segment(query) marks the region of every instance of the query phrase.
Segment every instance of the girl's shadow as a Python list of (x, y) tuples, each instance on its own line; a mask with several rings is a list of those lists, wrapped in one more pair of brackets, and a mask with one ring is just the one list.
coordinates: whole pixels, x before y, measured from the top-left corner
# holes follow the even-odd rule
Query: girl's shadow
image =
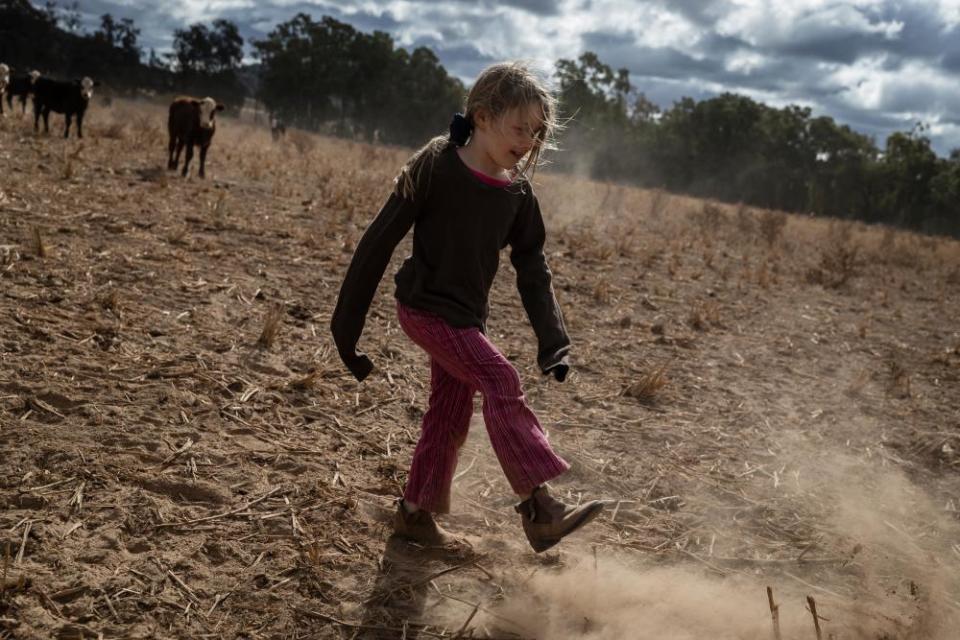
[(420, 637), (419, 631), (423, 626), (423, 616), (427, 600), (430, 576), (448, 566), (443, 557), (415, 545), (402, 538), (391, 536), (387, 541), (376, 580), (369, 596), (366, 600), (360, 627), (354, 637), (366, 640), (395, 639), (403, 637), (414, 639)]
[(387, 541), (383, 555), (379, 563), (379, 571), (369, 597), (365, 600), (361, 622), (354, 637), (372, 640), (404, 638), (413, 639), (421, 637), (420, 632), (426, 624), (424, 616), (428, 600), (428, 590), (433, 579), (445, 574), (463, 569), (479, 561), (481, 557), (468, 548), (460, 548), (456, 550), (424, 548), (397, 536), (391, 536)]

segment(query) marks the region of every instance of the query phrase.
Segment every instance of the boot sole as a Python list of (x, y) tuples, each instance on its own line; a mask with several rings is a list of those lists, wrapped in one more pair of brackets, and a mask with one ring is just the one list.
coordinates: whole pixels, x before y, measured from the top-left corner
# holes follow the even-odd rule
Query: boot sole
[(585, 511), (581, 516), (573, 525), (573, 526), (562, 535), (555, 538), (549, 538), (541, 539), (536, 542), (530, 541), (531, 546), (536, 553), (540, 553), (549, 549), (556, 545), (564, 538), (570, 535), (590, 522), (598, 516), (602, 511), (604, 506), (603, 503), (599, 503), (593, 508)]

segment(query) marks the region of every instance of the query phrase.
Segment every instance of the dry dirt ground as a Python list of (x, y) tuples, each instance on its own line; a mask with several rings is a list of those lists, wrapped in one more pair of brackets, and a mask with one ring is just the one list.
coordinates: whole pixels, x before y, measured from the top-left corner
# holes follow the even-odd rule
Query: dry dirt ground
[(374, 304), (361, 345), (378, 367), (367, 383), (355, 383), (337, 359), (327, 328), (336, 293), (356, 240), (381, 203), (406, 152), (291, 132), (277, 144), (260, 125), (222, 117), (203, 180), (167, 174), (163, 107), (100, 100), (89, 111), (84, 140), (62, 140), (59, 117), (50, 136), (35, 136), (26, 118), (0, 118), (0, 554), (4, 554), (0, 638), (775, 638), (817, 638), (812, 607), (824, 639), (954, 639), (960, 616), (960, 411), (960, 246), (954, 241), (715, 204), (541, 172), (536, 180), (549, 230), (549, 259), (574, 343), (575, 371), (563, 385), (537, 374), (534, 342), (506, 260), (492, 294), (491, 335), (520, 370), (530, 402), (572, 470), (553, 485), (566, 499), (601, 498), (609, 503), (600, 520), (540, 557), (528, 549), (479, 417), (460, 460), (454, 508), (443, 524), (472, 541), (477, 555), (451, 558), (390, 538), (391, 500), (400, 493), (427, 397), (427, 361), (396, 327), (390, 276), (408, 249), (401, 245)]

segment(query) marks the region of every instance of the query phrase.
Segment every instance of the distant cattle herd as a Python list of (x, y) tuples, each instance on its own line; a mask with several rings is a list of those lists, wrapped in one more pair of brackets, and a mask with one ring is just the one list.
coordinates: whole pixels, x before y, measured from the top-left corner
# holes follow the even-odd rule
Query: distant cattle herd
[[(68, 139), (72, 122), (76, 120), (76, 137), (83, 138), (83, 120), (98, 82), (89, 77), (68, 81), (57, 80), (48, 77), (35, 70), (24, 73), (16, 73), (6, 64), (0, 62), (0, 116), (15, 115), (14, 98), (20, 102), (20, 118), (26, 113), (28, 99), (33, 99), (34, 131), (38, 133), (41, 117), (45, 133), (49, 133), (49, 112), (65, 115), (63, 137)], [(194, 154), (194, 147), (199, 147), (199, 177), (204, 178), (207, 153), (216, 129), (216, 113), (224, 110), (224, 105), (209, 97), (199, 98), (181, 96), (175, 98), (169, 106), (168, 125), (168, 169), (177, 170), (181, 153), (186, 150), (181, 172), (184, 177), (188, 175), (190, 162)], [(275, 117), (270, 119), (271, 134), (275, 142), (285, 135), (285, 125)]]

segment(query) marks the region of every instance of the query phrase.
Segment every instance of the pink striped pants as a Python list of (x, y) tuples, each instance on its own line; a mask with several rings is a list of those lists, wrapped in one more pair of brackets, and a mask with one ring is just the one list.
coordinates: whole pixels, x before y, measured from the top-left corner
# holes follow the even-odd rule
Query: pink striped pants
[(526, 403), (518, 373), (510, 363), (478, 328), (454, 328), (437, 315), (410, 308), (398, 303), (398, 318), (405, 333), (431, 357), (431, 392), (428, 409), (423, 418), (421, 437), (415, 449), (404, 497), (429, 512), (444, 513), (449, 512), (451, 487), (460, 449), (466, 438), (473, 409), (473, 396), (478, 389), (483, 397), (483, 415), (492, 446), (512, 489), (519, 494), (529, 493), (537, 486), (558, 476), (569, 468), (569, 464), (554, 453), (537, 418)]

